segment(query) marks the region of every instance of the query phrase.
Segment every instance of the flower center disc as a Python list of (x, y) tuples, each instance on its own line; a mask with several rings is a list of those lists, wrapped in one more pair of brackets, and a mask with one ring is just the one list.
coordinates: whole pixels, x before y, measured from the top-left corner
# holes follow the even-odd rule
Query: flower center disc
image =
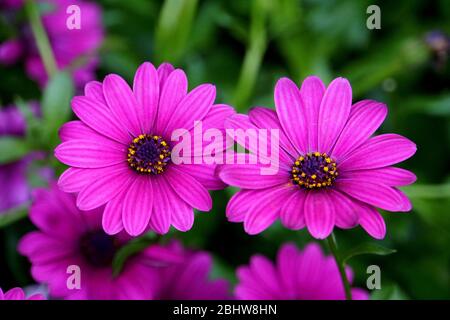
[(117, 242), (114, 238), (108, 235), (102, 231), (92, 231), (83, 235), (80, 240), (80, 249), (81, 253), (86, 260), (93, 266), (97, 267), (101, 267), (110, 266), (113, 260), (115, 254), (119, 246)]
[(291, 176), (293, 183), (307, 189), (317, 189), (331, 186), (338, 175), (336, 164), (326, 153), (313, 152), (299, 157), (294, 164), (291, 171)]
[(128, 148), (128, 162), (130, 167), (139, 173), (148, 174), (154, 174), (154, 175), (162, 173), (170, 160), (170, 149), (168, 145), (160, 136), (152, 135), (140, 135), (135, 138)]

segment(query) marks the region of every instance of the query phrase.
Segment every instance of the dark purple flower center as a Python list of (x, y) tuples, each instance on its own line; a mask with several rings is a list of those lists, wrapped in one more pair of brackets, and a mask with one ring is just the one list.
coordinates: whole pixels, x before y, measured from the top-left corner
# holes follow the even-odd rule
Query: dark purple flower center
[(116, 238), (110, 236), (100, 230), (89, 232), (83, 235), (80, 240), (80, 249), (81, 253), (86, 260), (89, 264), (95, 267), (102, 267), (111, 266), (114, 256), (119, 247), (119, 244)]
[(130, 167), (139, 173), (146, 174), (161, 174), (171, 159), (170, 147), (168, 145), (160, 136), (143, 134), (135, 138), (130, 145), (128, 149), (128, 162)]
[(294, 164), (291, 171), (291, 178), (294, 184), (306, 189), (317, 189), (332, 186), (334, 181), (338, 175), (336, 164), (326, 153), (313, 152), (299, 157)]

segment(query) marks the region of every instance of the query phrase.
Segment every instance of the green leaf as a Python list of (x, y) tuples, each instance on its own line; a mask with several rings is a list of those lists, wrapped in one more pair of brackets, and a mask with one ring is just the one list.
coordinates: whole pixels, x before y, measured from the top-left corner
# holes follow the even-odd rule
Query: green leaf
[(388, 255), (396, 252), (396, 250), (394, 249), (387, 248), (377, 244), (371, 243), (363, 243), (347, 251), (342, 254), (342, 261), (345, 263), (350, 259), (353, 257), (364, 254), (386, 255)]
[(182, 1), (176, 0), (166, 0), (161, 10), (160, 17), (155, 33), (155, 50), (158, 62), (169, 61), (176, 64), (187, 49), (188, 41), (196, 13), (198, 4), (198, 0), (186, 0)]
[(44, 124), (43, 129), (45, 130), (44, 141), (48, 141), (49, 146), (54, 146), (57, 142), (57, 131), (61, 125), (70, 119), (71, 114), (70, 101), (74, 93), (74, 89), (72, 80), (69, 74), (65, 72), (58, 73), (50, 80), (45, 89), (42, 100), (42, 115)]
[(10, 163), (11, 162), (19, 159), (26, 155), (30, 151), (28, 145), (24, 139), (18, 137), (8, 136), (0, 137), (0, 164)]
[(0, 216), (0, 228), (2, 228), (10, 225), (11, 224), (24, 218), (28, 215), (28, 204), (27, 204), (11, 209), (9, 211), (1, 213)]
[(134, 239), (124, 246), (118, 250), (114, 257), (112, 264), (113, 270), (113, 275), (115, 276), (119, 275), (122, 270), (124, 265), (128, 258), (148, 247), (150, 245), (158, 238), (156, 234), (152, 232), (148, 232), (142, 236)]

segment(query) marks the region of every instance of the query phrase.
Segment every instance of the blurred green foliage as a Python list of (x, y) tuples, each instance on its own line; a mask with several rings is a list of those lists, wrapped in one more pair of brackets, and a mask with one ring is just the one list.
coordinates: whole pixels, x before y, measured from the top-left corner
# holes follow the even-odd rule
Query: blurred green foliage
[[(169, 61), (187, 72), (191, 88), (203, 82), (211, 82), (217, 86), (218, 102), (230, 103), (243, 113), (256, 104), (273, 107), (273, 86), (280, 76), (289, 76), (298, 83), (308, 75), (317, 74), (326, 82), (337, 76), (347, 77), (351, 81), (355, 100), (370, 98), (385, 102), (389, 107), (389, 116), (379, 132), (394, 132), (407, 136), (418, 144), (418, 153), (403, 165), (418, 174), (418, 183), (405, 189), (415, 207), (411, 213), (384, 213), (388, 229), (386, 239), (377, 243), (385, 247), (396, 249), (396, 253), (384, 256), (374, 255), (360, 255), (350, 260), (357, 286), (365, 286), (367, 265), (379, 265), (382, 272), (382, 290), (373, 292), (373, 299), (450, 299), (450, 289), (450, 67), (448, 61), (437, 61), (436, 53), (425, 42), (425, 34), (436, 29), (450, 34), (450, 1), (402, 0), (395, 1), (343, 0), (217, 0), (213, 1), (187, 0), (144, 1), (140, 0), (98, 0), (104, 9), (104, 23), (107, 30), (100, 61), (99, 79), (109, 73), (119, 73), (130, 82), (138, 65), (147, 59), (155, 63)], [(226, 204), (235, 189), (213, 192), (214, 206), (210, 213), (198, 213), (192, 231), (185, 233), (173, 232), (171, 236), (181, 239), (186, 245), (210, 251), (215, 259), (214, 276), (224, 277), (235, 283), (235, 266), (247, 263), (251, 254), (262, 253), (273, 259), (282, 242), (293, 241), (301, 247), (313, 240), (305, 230), (298, 232), (286, 230), (278, 223), (260, 235), (250, 236), (244, 233), (242, 225), (227, 223), (224, 212)], [(71, 93), (71, 85), (63, 73), (47, 87), (42, 99), (39, 89), (25, 76), (21, 67), (1, 68), (0, 99), (2, 105), (19, 101), (42, 100), (43, 116), (38, 125), (30, 123), (31, 137), (25, 141), (14, 139), (0, 139), (0, 161), (10, 160), (21, 155), (28, 148), (46, 150), (52, 160), (52, 149), (57, 142), (55, 134), (57, 127), (70, 117), (67, 100)], [(6, 224), (0, 231), (0, 283), (6, 287), (31, 283), (26, 260), (17, 255), (15, 248), (19, 235), (32, 228), (26, 220)], [(361, 243), (376, 242), (360, 229), (336, 231), (339, 248), (346, 251)], [(366, 7), (377, 3), (381, 9), (381, 30), (366, 29)], [(63, 169), (56, 161), (49, 160), (59, 173)], [(35, 127), (44, 130), (36, 135)], [(23, 208), (16, 214), (24, 216)]]

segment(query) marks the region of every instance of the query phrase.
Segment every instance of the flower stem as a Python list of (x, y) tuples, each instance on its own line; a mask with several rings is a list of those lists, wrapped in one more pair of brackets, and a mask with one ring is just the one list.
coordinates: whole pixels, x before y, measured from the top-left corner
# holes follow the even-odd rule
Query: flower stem
[(26, 11), (36, 43), (38, 49), (45, 68), (48, 76), (50, 79), (57, 71), (57, 66), (55, 58), (47, 35), (42, 23), (39, 11), (35, 0), (26, 0)]
[(335, 260), (338, 267), (339, 271), (343, 284), (344, 287), (346, 300), (352, 300), (352, 296), (350, 286), (345, 270), (345, 266), (338, 252), (336, 239), (335, 238), (334, 234), (333, 233), (327, 238), (327, 242), (331, 252)]

